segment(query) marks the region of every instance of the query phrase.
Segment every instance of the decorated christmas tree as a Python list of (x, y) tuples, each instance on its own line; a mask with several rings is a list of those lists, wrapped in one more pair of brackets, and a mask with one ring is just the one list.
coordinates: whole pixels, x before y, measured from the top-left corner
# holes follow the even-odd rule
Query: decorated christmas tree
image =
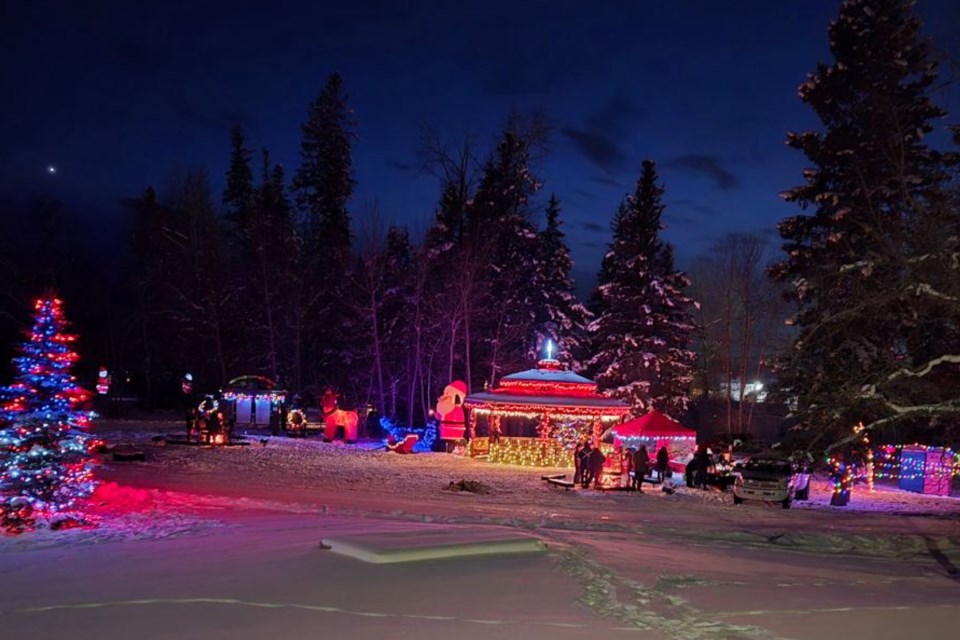
[(79, 500), (89, 495), (94, 488), (86, 427), (89, 415), (75, 410), (76, 405), (88, 394), (76, 385), (70, 369), (79, 356), (71, 349), (76, 336), (63, 333), (66, 324), (60, 300), (49, 297), (36, 301), (34, 323), (30, 337), (21, 348), (22, 355), (14, 360), (17, 370), (16, 380), (12, 385), (0, 389), (0, 527), (11, 533), (20, 533), (43, 521), (53, 528), (82, 522), (77, 510)]

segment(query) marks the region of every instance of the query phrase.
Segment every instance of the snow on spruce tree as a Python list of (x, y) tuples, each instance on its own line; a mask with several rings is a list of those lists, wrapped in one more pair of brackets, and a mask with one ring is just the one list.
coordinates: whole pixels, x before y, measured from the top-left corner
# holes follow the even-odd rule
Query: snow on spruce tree
[(554, 194), (549, 201), (546, 212), (546, 227), (539, 234), (539, 258), (534, 276), (535, 314), (535, 337), (530, 343), (536, 349), (529, 354), (535, 358), (542, 352), (542, 346), (549, 338), (558, 348), (557, 358), (570, 363), (577, 369), (581, 368), (581, 359), (585, 358), (589, 349), (586, 332), (590, 314), (584, 305), (579, 302), (574, 292), (574, 283), (570, 275), (573, 265), (569, 248), (565, 240), (565, 235), (561, 229), (559, 202)]
[(695, 356), (690, 347), (693, 338), (694, 324), (691, 313), (695, 303), (683, 293), (689, 282), (685, 275), (674, 268), (672, 248), (660, 240), (663, 187), (659, 185), (654, 162), (648, 160), (643, 163), (643, 169), (634, 194), (625, 198), (614, 220), (613, 240), (603, 260), (593, 301), (596, 316), (589, 328), (595, 354), (588, 364), (599, 387), (628, 402), (637, 414), (653, 408), (680, 419), (687, 410)]
[(14, 384), (0, 389), (3, 403), (0, 408), (0, 525), (8, 532), (18, 533), (33, 528), (39, 521), (54, 527), (81, 520), (76, 512), (79, 500), (89, 495), (95, 487), (88, 448), (88, 436), (83, 432), (89, 416), (73, 408), (87, 394), (76, 385), (70, 370), (77, 357), (71, 346), (76, 337), (63, 332), (66, 324), (60, 299), (49, 297), (36, 301), (34, 324), (29, 338), (22, 347), (22, 355), (15, 359), (17, 374)]
[(531, 200), (541, 185), (530, 169), (531, 156), (536, 140), (524, 123), (510, 118), (497, 146), (486, 163), (476, 194), (467, 211), (466, 232), (469, 266), (476, 269), (476, 284), (473, 289), (472, 312), (466, 319), (468, 330), (476, 342), (469, 345), (471, 363), (475, 369), (470, 379), (481, 379), (493, 387), (502, 372), (518, 370), (529, 363), (528, 356), (535, 315), (534, 302), (536, 297), (532, 275), (536, 273), (538, 257), (538, 235), (531, 221)]
[(936, 78), (936, 67), (910, 2), (899, 0), (846, 0), (828, 31), (833, 64), (821, 64), (798, 89), (801, 99), (813, 108), (823, 124), (821, 130), (789, 134), (788, 143), (805, 154), (812, 166), (804, 170), (805, 183), (783, 194), (785, 199), (813, 212), (788, 218), (779, 225), (787, 258), (770, 271), (776, 279), (791, 284), (796, 313), (789, 322), (800, 329), (795, 343), (778, 361), (781, 394), (797, 402), (798, 429), (807, 432), (806, 447), (818, 454), (824, 452), (852, 464), (862, 435), (859, 423), (869, 430), (895, 425), (902, 438), (937, 439), (960, 417), (958, 333), (960, 314), (960, 232), (956, 199), (950, 199), (947, 185), (957, 165), (956, 154), (934, 151), (923, 139), (945, 114), (927, 96)]

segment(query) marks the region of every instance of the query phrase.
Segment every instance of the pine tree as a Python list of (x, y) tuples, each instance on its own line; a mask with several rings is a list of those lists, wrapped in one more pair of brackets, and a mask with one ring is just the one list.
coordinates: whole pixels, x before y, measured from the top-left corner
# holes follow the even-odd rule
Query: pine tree
[(307, 119), (302, 127), (301, 163), (294, 177), (293, 189), (298, 207), (305, 219), (299, 269), (304, 274), (297, 295), (300, 305), (297, 315), (297, 332), (304, 347), (297, 359), (311, 363), (321, 383), (344, 387), (349, 383), (347, 373), (351, 371), (360, 329), (349, 311), (346, 295), (351, 253), (350, 217), (347, 206), (355, 185), (352, 170), (351, 145), (354, 138), (353, 123), (340, 75), (334, 72), (317, 98), (310, 106)]
[(470, 335), (484, 337), (470, 348), (476, 352), (474, 372), (492, 386), (502, 371), (512, 371), (528, 363), (529, 341), (533, 334), (535, 292), (530, 275), (537, 270), (537, 233), (530, 221), (531, 198), (541, 186), (530, 171), (530, 144), (521, 133), (508, 126), (491, 158), (486, 163), (482, 179), (469, 209), (466, 227), (466, 252), (472, 265), (482, 265), (472, 299), (473, 311), (467, 315)]
[(174, 329), (164, 316), (169, 307), (170, 291), (168, 284), (172, 278), (177, 258), (169, 236), (173, 233), (172, 213), (160, 204), (156, 191), (149, 186), (140, 198), (124, 201), (131, 214), (132, 237), (130, 244), (131, 254), (127, 272), (135, 293), (139, 365), (137, 369), (144, 382), (144, 399), (147, 407), (152, 407), (155, 400), (154, 382), (162, 371), (176, 372), (171, 356), (171, 349), (163, 347), (174, 342)]
[(70, 370), (78, 356), (71, 348), (76, 336), (64, 333), (66, 324), (60, 300), (52, 297), (36, 300), (34, 322), (30, 338), (22, 345), (22, 355), (15, 360), (17, 375), (13, 385), (0, 389), (3, 404), (0, 409), (0, 525), (9, 532), (18, 533), (31, 528), (41, 519), (56, 527), (65, 516), (77, 521), (77, 514), (71, 514), (79, 505), (78, 501), (91, 494), (96, 485), (93, 479), (87, 436), (83, 431), (89, 417), (73, 408), (86, 394), (76, 384)]
[[(793, 284), (791, 296), (798, 310), (792, 321), (801, 330), (796, 342), (778, 363), (782, 392), (798, 401), (800, 426), (815, 432), (809, 445), (815, 449), (845, 440), (858, 422), (883, 424), (894, 417), (917, 417), (930, 411), (902, 409), (917, 406), (917, 399), (901, 396), (895, 401), (879, 387), (905, 377), (895, 372), (922, 366), (930, 360), (909, 348), (918, 334), (933, 335), (925, 319), (934, 296), (916, 289), (919, 284), (932, 282), (920, 271), (950, 247), (919, 241), (918, 230), (929, 226), (925, 219), (948, 206), (944, 189), (957, 156), (933, 151), (922, 139), (945, 114), (927, 96), (936, 78), (936, 67), (910, 2), (899, 0), (846, 0), (828, 31), (834, 63), (820, 65), (799, 88), (800, 98), (814, 109), (824, 129), (788, 135), (789, 145), (803, 152), (813, 166), (804, 171), (805, 183), (783, 194), (785, 199), (815, 212), (788, 218), (778, 226), (787, 258), (770, 271), (777, 280)], [(937, 322), (956, 326), (953, 312)]]
[(542, 344), (549, 338), (557, 347), (557, 359), (572, 363), (576, 368), (580, 368), (580, 359), (585, 357), (589, 349), (586, 338), (586, 330), (590, 315), (586, 308), (576, 298), (571, 272), (573, 264), (561, 225), (559, 200), (552, 194), (546, 210), (546, 228), (539, 233), (539, 257), (534, 278), (534, 291), (538, 296), (535, 300), (535, 336), (531, 343), (533, 357), (540, 353)]
[(251, 291), (251, 308), (258, 310), (251, 315), (251, 323), (255, 329), (254, 340), (265, 347), (262, 357), (257, 359), (256, 366), (267, 373), (273, 380), (279, 380), (283, 370), (285, 380), (292, 368), (292, 356), (284, 347), (284, 336), (293, 312), (291, 301), (295, 279), (294, 269), (298, 255), (290, 204), (287, 199), (284, 171), (282, 165), (274, 165), (271, 170), (269, 152), (262, 150), (262, 175), (250, 224), (251, 235), (249, 268), (253, 270), (251, 281), (246, 285)]
[(171, 195), (172, 227), (167, 234), (168, 242), (172, 245), (170, 273), (163, 286), (168, 295), (164, 315), (179, 332), (181, 369), (200, 373), (209, 386), (225, 384), (239, 344), (236, 338), (239, 327), (236, 284), (228, 271), (225, 257), (223, 229), (212, 202), (206, 171), (200, 170), (186, 173)]
[(330, 262), (342, 271), (348, 264), (351, 241), (350, 218), (347, 206), (355, 185), (352, 169), (351, 145), (355, 137), (351, 115), (341, 76), (335, 72), (329, 78), (320, 95), (310, 106), (307, 121), (302, 125), (301, 164), (294, 178), (293, 187), (298, 205), (307, 218), (307, 235), (313, 245), (309, 250), (321, 252), (329, 258)]
[(226, 178), (226, 186), (223, 196), (223, 202), (226, 207), (226, 217), (243, 236), (248, 234), (256, 198), (251, 162), (252, 152), (246, 148), (246, 139), (242, 128), (238, 125), (233, 128), (231, 135), (231, 154), (228, 172)]
[(648, 160), (644, 164), (635, 192), (621, 204), (614, 221), (614, 238), (604, 258), (594, 297), (597, 316), (590, 326), (595, 354), (589, 364), (599, 387), (630, 403), (636, 414), (653, 408), (679, 419), (686, 411), (695, 355), (689, 348), (693, 338), (694, 324), (690, 313), (695, 303), (683, 293), (689, 283), (685, 275), (674, 268), (671, 247), (660, 240), (663, 187), (659, 185), (654, 163)]

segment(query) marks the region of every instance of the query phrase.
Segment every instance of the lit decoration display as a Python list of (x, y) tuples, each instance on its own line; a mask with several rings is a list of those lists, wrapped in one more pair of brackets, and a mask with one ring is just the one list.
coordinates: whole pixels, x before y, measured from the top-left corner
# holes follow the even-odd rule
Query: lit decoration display
[(620, 400), (609, 398), (599, 393), (594, 382), (571, 371), (562, 363), (548, 358), (537, 362), (537, 368), (504, 376), (495, 389), (468, 395), (463, 404), (469, 412), (468, 427), (471, 455), (489, 455), (489, 461), (527, 466), (569, 467), (573, 464), (571, 450), (578, 440), (587, 439), (597, 442), (604, 430), (620, 421), (629, 411), (629, 407)]
[(866, 448), (866, 466), (865, 470), (867, 481), (868, 491), (873, 491), (875, 487), (875, 477), (874, 456), (872, 448), (870, 447), (869, 432), (864, 429), (864, 428), (861, 422), (858, 426), (860, 431), (863, 431), (863, 441)]
[(275, 383), (265, 376), (249, 375), (232, 379), (220, 392), (220, 397), (223, 402), (228, 403), (227, 411), (233, 416), (236, 425), (243, 426), (273, 426), (279, 429), (280, 407), (286, 400), (286, 391), (277, 389)]
[(78, 512), (80, 500), (90, 495), (96, 486), (92, 473), (91, 449), (93, 442), (85, 431), (91, 414), (75, 410), (76, 405), (90, 396), (77, 386), (70, 370), (78, 357), (71, 347), (76, 337), (63, 332), (66, 324), (60, 299), (48, 298), (35, 301), (33, 330), (21, 349), (22, 355), (14, 360), (17, 370), (15, 383), (0, 390), (0, 524), (7, 532), (18, 533), (31, 529), (40, 521), (46, 521), (51, 527), (74, 526), (85, 522)]
[[(893, 482), (901, 489), (918, 493), (938, 495), (950, 495), (954, 478), (960, 476), (960, 454), (948, 448), (917, 444), (907, 445), (889, 445), (869, 447), (849, 460), (838, 457), (828, 457), (826, 461), (830, 469), (834, 487), (831, 503), (842, 507), (849, 498), (852, 487), (857, 483), (864, 483), (871, 491), (878, 482), (888, 483)], [(869, 445), (869, 441), (865, 437), (863, 443)]]
[(339, 395), (333, 388), (327, 388), (321, 398), (321, 407), (324, 424), (323, 440), (328, 443), (335, 438), (340, 429), (343, 429), (344, 441), (348, 443), (356, 443), (358, 436), (359, 417), (357, 411), (345, 410), (338, 408)]
[(859, 475), (857, 466), (853, 462), (845, 460), (843, 457), (828, 457), (826, 461), (830, 471), (831, 478), (833, 482), (833, 490), (830, 503), (833, 506), (844, 506), (849, 502), (850, 494), (852, 488), (855, 480)]
[(588, 421), (569, 420), (559, 420), (551, 424), (549, 435), (551, 439), (555, 440), (567, 453), (574, 451), (578, 443), (584, 439), (583, 434), (589, 433), (592, 426)]
[(305, 413), (300, 408), (293, 408), (288, 411), (286, 423), (286, 428), (289, 433), (297, 435), (305, 435), (307, 427), (307, 421)]
[(111, 376), (106, 368), (101, 367), (98, 374), (96, 385), (96, 390), (99, 395), (108, 395), (111, 384)]
[(901, 489), (921, 493), (939, 495), (949, 495), (952, 487), (953, 478), (960, 476), (960, 454), (948, 448), (915, 444), (911, 445), (888, 445), (872, 449), (873, 472), (865, 478), (867, 482), (894, 481)]
[(463, 400), (467, 393), (466, 383), (460, 380), (455, 380), (445, 387), (443, 394), (438, 400), (436, 407), (436, 414), (440, 421), (439, 437), (444, 440), (451, 440), (458, 441), (464, 439), (466, 428)]
[(272, 404), (279, 404), (284, 402), (286, 397), (285, 392), (253, 393), (249, 393), (227, 390), (220, 395), (224, 401), (235, 401), (239, 399), (249, 399), (258, 402), (268, 402)]
[[(393, 442), (400, 442), (409, 434), (419, 435), (419, 439), (413, 451), (420, 452), (430, 451), (438, 436), (438, 426), (435, 420), (428, 420), (424, 427), (413, 427), (396, 425), (393, 421), (386, 417), (381, 417), (379, 422), (383, 430)], [(387, 444), (388, 440), (384, 440), (384, 444)]]

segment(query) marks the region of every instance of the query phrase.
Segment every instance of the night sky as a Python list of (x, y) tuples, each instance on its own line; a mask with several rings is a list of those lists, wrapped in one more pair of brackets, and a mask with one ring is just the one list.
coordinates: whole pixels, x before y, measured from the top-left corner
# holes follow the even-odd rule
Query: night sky
[[(421, 125), (426, 122), (451, 142), (473, 133), (485, 154), (509, 109), (543, 109), (555, 126), (550, 153), (536, 169), (544, 184), (543, 201), (554, 191), (561, 200), (578, 279), (592, 278), (609, 237), (609, 222), (622, 195), (631, 190), (644, 157), (656, 160), (666, 189), (665, 237), (675, 244), (682, 265), (730, 231), (767, 230), (795, 209), (781, 202), (777, 193), (798, 183), (804, 158), (784, 145), (785, 131), (816, 126), (812, 111), (796, 97), (796, 87), (820, 60), (828, 60), (826, 26), (836, 16), (840, 1), (522, 2), (408, 2), (124, 2), (5, 1), (0, 9), (0, 198), (9, 203), (40, 193), (61, 197), (70, 210), (87, 215), (94, 231), (121, 217), (120, 198), (138, 195), (147, 184), (162, 187), (174, 170), (203, 166), (210, 172), (215, 197), (221, 193), (232, 124), (244, 125), (254, 147), (266, 146), (291, 176), (298, 165), (300, 128), (308, 106), (332, 71), (341, 72), (359, 128), (353, 157), (358, 185), (351, 208), (356, 228), (375, 199), (385, 218), (421, 230), (428, 224), (440, 190), (435, 178), (421, 171), (417, 151)], [(920, 0), (927, 33), (955, 54), (960, 11), (951, 0)], [(960, 106), (955, 87), (936, 99), (948, 109)]]

